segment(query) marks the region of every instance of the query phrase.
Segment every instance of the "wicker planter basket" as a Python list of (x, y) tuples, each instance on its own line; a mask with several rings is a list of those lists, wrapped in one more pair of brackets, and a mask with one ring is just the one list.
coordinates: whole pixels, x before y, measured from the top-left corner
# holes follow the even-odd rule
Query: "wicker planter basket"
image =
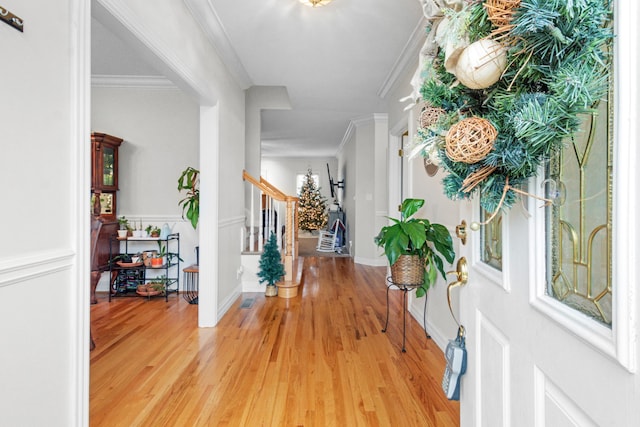
[(265, 296), (269, 297), (278, 295), (278, 288), (274, 285), (267, 285), (266, 288), (265, 292)]
[(425, 260), (417, 255), (401, 255), (395, 263), (391, 267), (391, 273), (393, 284), (410, 285), (421, 285), (424, 281), (424, 266)]

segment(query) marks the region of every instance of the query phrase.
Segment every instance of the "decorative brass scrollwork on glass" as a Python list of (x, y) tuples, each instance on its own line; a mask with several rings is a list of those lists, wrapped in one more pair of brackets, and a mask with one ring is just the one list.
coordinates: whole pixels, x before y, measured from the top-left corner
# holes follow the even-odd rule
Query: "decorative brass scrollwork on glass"
[[(503, 217), (502, 212), (499, 212), (494, 219), (481, 227), (481, 258), (483, 262), (498, 270), (502, 271), (502, 221)], [(481, 208), (481, 213), (480, 222), (486, 222), (484, 221), (493, 214)]]
[(611, 230), (612, 226), (613, 116), (612, 93), (607, 100), (601, 101), (596, 115), (585, 115), (582, 131), (569, 141), (561, 154), (548, 164), (547, 179), (543, 182), (546, 197), (555, 199), (554, 204), (547, 209), (547, 294), (597, 320), (606, 325), (612, 326), (612, 247)]

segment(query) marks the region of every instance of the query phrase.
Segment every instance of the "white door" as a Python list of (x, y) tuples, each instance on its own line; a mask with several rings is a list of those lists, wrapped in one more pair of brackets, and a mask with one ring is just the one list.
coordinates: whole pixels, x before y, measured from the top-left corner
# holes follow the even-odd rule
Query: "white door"
[[(563, 167), (561, 177), (555, 179), (562, 210), (540, 209), (541, 202), (530, 198), (515, 206), (503, 218), (492, 221), (493, 233), (482, 234), (486, 229), (469, 233), (469, 239), (459, 252), (469, 261), (469, 279), (466, 286), (452, 292), (459, 292), (461, 323), (465, 326), (469, 368), (461, 383), (461, 426), (640, 426), (640, 379), (636, 372), (638, 361), (638, 286), (636, 265), (639, 259), (635, 247), (640, 238), (636, 222), (640, 176), (637, 144), (638, 82), (638, 2), (619, 2), (616, 6), (615, 105), (611, 130), (613, 137), (611, 182), (612, 195), (607, 209), (607, 184), (596, 190), (593, 184), (607, 175), (607, 148), (586, 148), (585, 143), (578, 143), (575, 153), (572, 148), (562, 162), (587, 162), (580, 182), (578, 168)], [(460, 217), (468, 223), (480, 220), (477, 201), (462, 204)], [(544, 176), (529, 185), (528, 192), (540, 193), (542, 186), (548, 190), (551, 183)], [(598, 284), (608, 274), (611, 293)], [(594, 207), (592, 200), (599, 196), (606, 206)], [(599, 229), (597, 221), (610, 224)], [(562, 225), (552, 231), (554, 221)], [(599, 134), (600, 143), (608, 138)], [(612, 260), (606, 267), (606, 257)]]

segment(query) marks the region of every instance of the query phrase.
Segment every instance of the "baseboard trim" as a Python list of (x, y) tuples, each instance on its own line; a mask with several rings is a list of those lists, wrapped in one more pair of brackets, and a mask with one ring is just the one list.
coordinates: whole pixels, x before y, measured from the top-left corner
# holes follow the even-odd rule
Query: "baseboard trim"
[(387, 259), (383, 257), (375, 258), (371, 258), (359, 257), (357, 256), (353, 258), (355, 263), (369, 266), (382, 267), (387, 265)]

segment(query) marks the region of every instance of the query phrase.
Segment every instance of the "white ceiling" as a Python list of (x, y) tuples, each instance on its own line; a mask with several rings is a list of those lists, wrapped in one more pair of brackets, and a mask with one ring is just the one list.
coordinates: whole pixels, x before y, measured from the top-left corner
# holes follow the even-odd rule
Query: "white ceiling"
[[(351, 120), (369, 114), (387, 112), (383, 98), (393, 79), (393, 74), (405, 65), (406, 57), (415, 54), (415, 42), (423, 33), (423, 18), (420, 0), (335, 0), (325, 7), (311, 8), (300, 4), (298, 0), (184, 0), (227, 63), (243, 89), (253, 85), (286, 87), (291, 101), (292, 110), (264, 110), (262, 118), (262, 151), (264, 156), (335, 156)], [(92, 73), (96, 75), (158, 75), (156, 71), (94, 18), (92, 34)]]

